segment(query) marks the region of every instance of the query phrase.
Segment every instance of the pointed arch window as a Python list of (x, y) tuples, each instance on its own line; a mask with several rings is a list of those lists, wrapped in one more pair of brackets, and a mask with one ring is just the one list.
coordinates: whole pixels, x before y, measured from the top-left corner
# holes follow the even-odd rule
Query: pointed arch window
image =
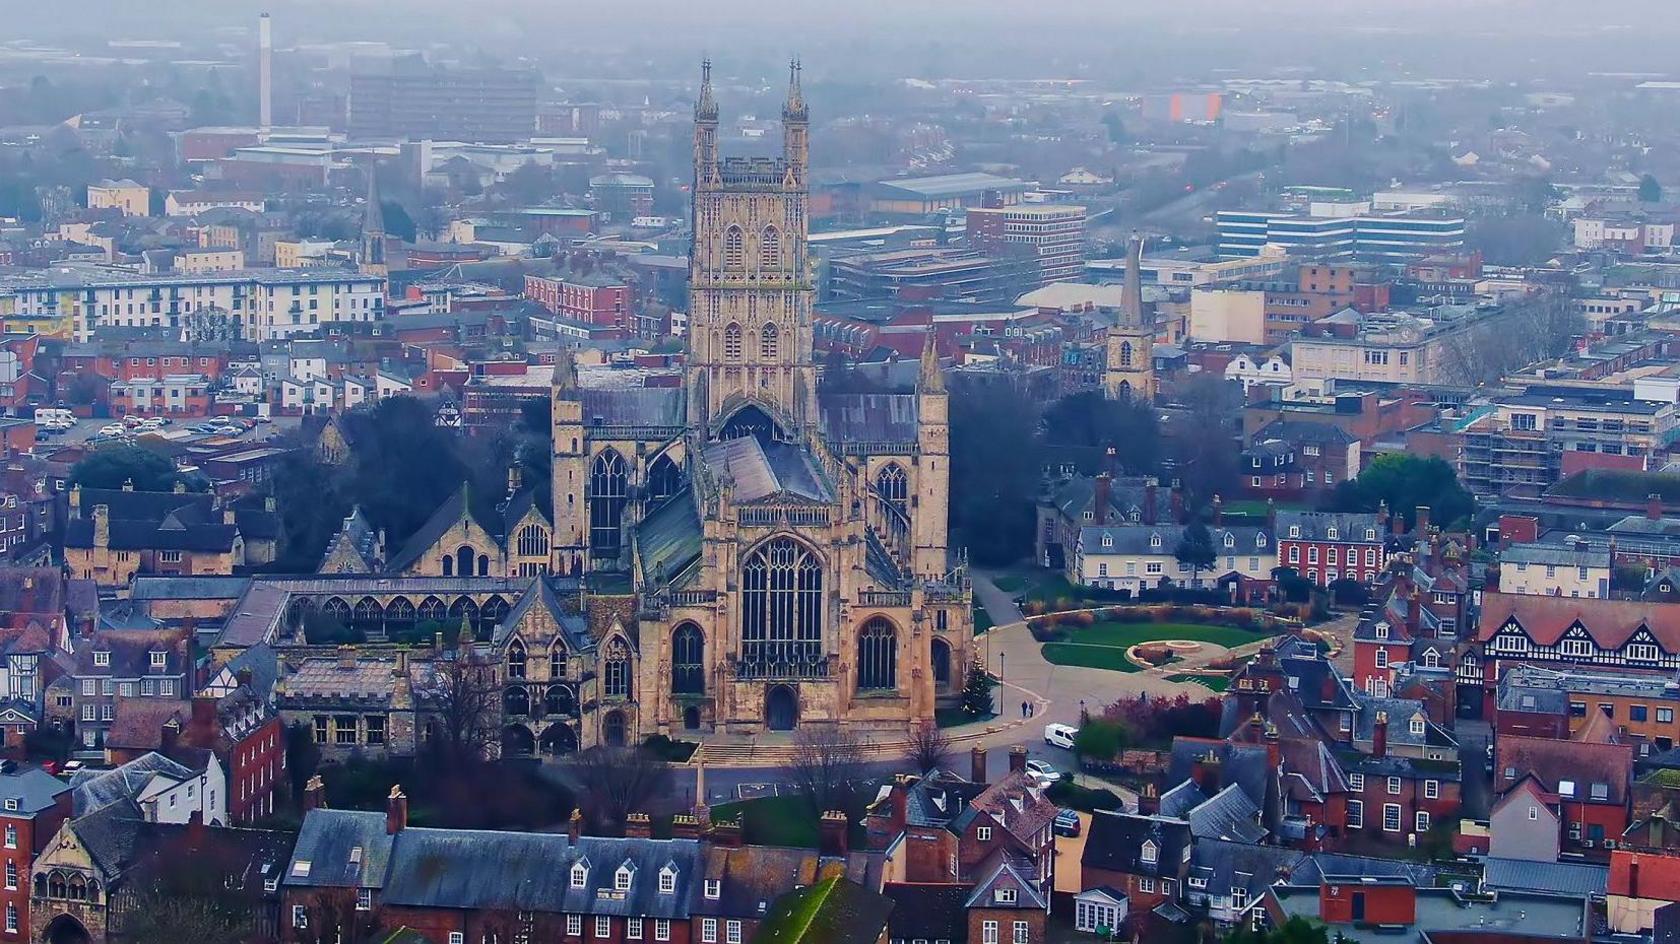
[(744, 263), (744, 235), (742, 230), (739, 226), (731, 225), (726, 229), (724, 237), (724, 265), (726, 269), (741, 269)]
[(1123, 341), (1120, 346), (1119, 357), (1120, 366), (1125, 367), (1129, 367), (1133, 365), (1134, 356), (1133, 351), (1133, 347), (1129, 341)]
[(622, 520), (627, 498), (627, 470), (624, 460), (615, 450), (609, 449), (598, 455), (593, 466), (589, 483), (591, 530), (591, 548), (597, 558), (612, 558), (619, 554), (622, 543)]
[(883, 617), (875, 617), (867, 622), (859, 636), (858, 647), (858, 690), (891, 690), (896, 688), (896, 632), (892, 624)]
[(762, 269), (771, 270), (779, 268), (781, 264), (780, 232), (773, 224), (764, 229), (761, 237), (760, 254), (760, 265)]
[(674, 633), (672, 639), (672, 692), (680, 694), (702, 694), (705, 689), (704, 653), (704, 636), (694, 623), (683, 623)]
[(603, 690), (606, 697), (624, 699), (631, 697), (632, 692), (631, 671), (629, 650), (622, 638), (615, 637), (607, 650), (603, 676)]
[(908, 511), (908, 486), (907, 477), (902, 467), (895, 463), (888, 463), (877, 475), (875, 486), (877, 508), (888, 538), (896, 546), (901, 547), (907, 538), (909, 526)]
[(507, 650), (506, 661), (507, 677), (515, 679), (521, 679), (526, 678), (527, 664), (527, 657), (525, 645), (516, 637), (510, 643)]
[(747, 554), (742, 565), (742, 654), (745, 662), (761, 664), (813, 664), (820, 660), (824, 609), (822, 564), (814, 553), (790, 537), (773, 538)]
[(547, 555), (549, 551), (549, 539), (547, 530), (540, 525), (533, 523), (523, 526), (517, 533), (517, 545), (519, 554), (524, 557), (541, 556)]
[(780, 359), (779, 329), (774, 322), (766, 322), (760, 330), (760, 360), (767, 363), (774, 363)]
[(549, 663), (549, 679), (556, 679), (564, 678), (567, 674), (566, 670), (567, 664), (567, 653), (564, 644), (557, 639), (551, 647), (548, 655)]
[(739, 363), (742, 358), (743, 349), (742, 336), (742, 330), (739, 324), (732, 322), (725, 328), (724, 337), (724, 360), (729, 363)]

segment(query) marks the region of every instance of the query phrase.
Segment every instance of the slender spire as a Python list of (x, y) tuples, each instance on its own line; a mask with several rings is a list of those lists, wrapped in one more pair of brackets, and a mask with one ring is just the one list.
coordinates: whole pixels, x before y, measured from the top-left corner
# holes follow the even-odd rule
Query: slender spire
[(364, 236), (384, 236), (384, 228), (382, 206), (378, 188), (376, 165), (370, 164), (368, 168), (368, 185), (363, 228)]
[(931, 324), (927, 332), (923, 351), (920, 360), (918, 392), (922, 394), (945, 393), (945, 386), (937, 351), (937, 343), (934, 329)]
[(1127, 251), (1122, 299), (1122, 323), (1127, 326), (1137, 327), (1144, 325), (1141, 285), (1141, 257), (1143, 241), (1141, 235), (1134, 230), (1129, 237)]
[(789, 67), (790, 76), (786, 102), (783, 111), (784, 120), (804, 121), (808, 119), (808, 110), (803, 98), (801, 79), (802, 65), (799, 60), (790, 58)]
[(711, 75), (712, 65), (709, 57), (702, 60), (702, 83), (699, 96), (695, 106), (695, 119), (701, 121), (715, 121), (718, 116), (718, 109), (713, 90)]

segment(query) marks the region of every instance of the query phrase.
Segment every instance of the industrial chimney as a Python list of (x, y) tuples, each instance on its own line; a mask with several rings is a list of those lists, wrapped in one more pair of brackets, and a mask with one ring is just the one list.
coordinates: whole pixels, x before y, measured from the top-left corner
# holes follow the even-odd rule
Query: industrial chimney
[(265, 130), (272, 127), (272, 38), (270, 14), (262, 12), (259, 18), (259, 126)]

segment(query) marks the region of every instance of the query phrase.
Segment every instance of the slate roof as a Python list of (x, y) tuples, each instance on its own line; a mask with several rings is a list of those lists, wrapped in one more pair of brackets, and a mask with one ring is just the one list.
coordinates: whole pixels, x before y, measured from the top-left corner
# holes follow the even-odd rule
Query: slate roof
[(878, 855), (859, 851), (850, 853), (845, 859), (822, 856), (814, 849), (762, 846), (729, 847), (706, 844), (700, 851), (702, 879), (719, 883), (716, 900), (697, 895), (691, 906), (692, 914), (762, 919), (778, 898), (793, 885), (810, 885), (831, 874), (839, 874), (872, 887), (880, 882)]
[(17, 800), (17, 813), (32, 814), (51, 807), (55, 804), (58, 796), (71, 789), (69, 784), (37, 767), (31, 767), (0, 775), (0, 800)]
[(685, 488), (654, 509), (636, 526), (632, 537), (644, 580), (651, 584), (674, 580), (684, 573), (699, 557), (702, 549), (703, 531), (692, 489)]
[(1261, 745), (1233, 744), (1229, 742), (1180, 737), (1174, 739), (1170, 752), (1167, 777), (1168, 782), (1177, 783), (1190, 779), (1196, 763), (1211, 752), (1219, 764), (1220, 786), (1236, 783), (1255, 804), (1264, 804), (1267, 794), (1267, 785), (1274, 775), (1265, 747)]
[[(386, 830), (386, 814), (382, 812), (318, 809), (305, 814), (283, 883), (289, 886), (312, 887), (379, 887), (383, 884), (393, 842)], [(352, 861), (352, 851), (360, 848), (359, 861)]]
[(583, 388), (580, 392), (583, 422), (586, 427), (621, 426), (652, 427), (671, 430), (673, 435), (686, 428), (685, 391), (681, 388), (637, 388)]
[(829, 393), (818, 396), (823, 438), (836, 443), (915, 443), (918, 436), (919, 400), (915, 394), (878, 393), (841, 394)]
[(486, 522), (480, 519), (472, 507), (470, 489), (467, 483), (463, 483), (427, 520), (410, 538), (399, 552), (388, 562), (388, 571), (397, 572), (404, 571), (432, 547), (454, 526), (463, 519), (470, 519), (491, 536), (500, 536), (500, 529), (495, 522)]
[(178, 731), (184, 729), (191, 716), (191, 703), (185, 700), (150, 698), (117, 698), (115, 716), (106, 737), (107, 746), (114, 749), (129, 750), (156, 750), (163, 746), (164, 727), (172, 720), (176, 722)]
[[(1081, 861), (1082, 868), (1094, 868), (1145, 876), (1176, 875), (1182, 858), (1192, 841), (1188, 823), (1164, 817), (1100, 811), (1093, 813)], [(1146, 864), (1142, 858), (1142, 847), (1146, 841), (1154, 841), (1157, 851), (1156, 862)]]
[[(1343, 543), (1364, 543), (1384, 540), (1385, 531), (1376, 514), (1371, 514), (1278, 510), (1276, 514), (1276, 529), (1280, 540), (1333, 541)], [(1337, 536), (1334, 540), (1327, 536), (1331, 527), (1336, 529)], [(1291, 537), (1293, 528), (1299, 528), (1299, 537)], [(1366, 531), (1375, 531), (1375, 538), (1366, 538)]]
[(708, 444), (702, 454), (702, 462), (716, 474), (729, 476), (734, 482), (733, 498), (736, 502), (745, 503), (780, 495), (790, 495), (797, 499), (813, 502), (830, 502), (833, 496), (819, 471), (804, 449), (788, 443), (777, 442), (761, 443), (756, 437), (744, 436)]
[(1350, 855), (1326, 852), (1316, 852), (1308, 855), (1305, 860), (1297, 864), (1289, 879), (1290, 885), (1317, 886), (1323, 883), (1325, 876), (1382, 878), (1387, 877), (1405, 878), (1420, 888), (1434, 886), (1438, 870), (1434, 865), (1403, 860)]
[(783, 895), (754, 934), (753, 944), (875, 944), (888, 924), (894, 905), (892, 900), (837, 875)]
[(241, 576), (186, 576), (142, 575), (135, 578), (130, 589), (130, 598), (136, 600), (186, 600), (237, 599), (245, 593), (252, 583), (252, 578)]
[[(1385, 714), (1388, 721), (1387, 742), (1391, 746), (1436, 747), (1457, 750), (1458, 744), (1449, 734), (1429, 719), (1426, 707), (1421, 700), (1402, 698), (1380, 698), (1369, 696), (1359, 696), (1360, 709), (1356, 717), (1356, 741), (1371, 741), (1374, 737), (1377, 714)], [(1413, 733), (1410, 722), (1420, 715), (1425, 724), (1422, 735)]]
[(523, 619), (536, 607), (543, 607), (560, 629), (570, 650), (576, 652), (591, 651), (596, 642), (589, 632), (587, 621), (581, 614), (569, 612), (552, 586), (545, 578), (538, 575), (520, 595), (518, 602), (496, 628), (492, 644), (499, 649), (504, 645)]
[[(1032, 862), (1024, 857), (1004, 855), (988, 869), (982, 871), (985, 877), (976, 883), (971, 894), (965, 903), (966, 907), (1029, 909), (1048, 911), (1048, 903), (1041, 892), (1039, 883), (1032, 877), (1034, 871)], [(1014, 889), (1017, 894), (1013, 904), (997, 901), (996, 894), (997, 889)]]
[(1033, 838), (1052, 822), (1059, 811), (1058, 807), (1029, 781), (1024, 771), (1012, 771), (1003, 778), (987, 786), (969, 802), (970, 808), (988, 813), (1007, 831), (1029, 849), (1034, 847)]
[(969, 886), (955, 884), (906, 883), (887, 883), (881, 892), (894, 903), (888, 926), (888, 937), (894, 940), (964, 940), (967, 934), (965, 903), (969, 895)]
[(102, 809), (125, 800), (133, 801), (154, 777), (161, 776), (180, 782), (193, 778), (195, 773), (183, 765), (153, 750), (111, 770), (78, 770), (71, 780), (73, 813), (78, 816)]
[(106, 879), (123, 873), (132, 865), (136, 852), (137, 824), (143, 821), (143, 813), (131, 797), (123, 797), (90, 813), (78, 816), (68, 824), (96, 867), (101, 871)]
[(1198, 838), (1193, 848), (1188, 879), (1198, 879), (1206, 885), (1202, 888), (1188, 888), (1190, 895), (1204, 894), (1211, 898), (1229, 898), (1233, 888), (1241, 887), (1247, 890), (1249, 903), (1258, 903), (1269, 886), (1293, 873), (1307, 856), (1304, 852), (1286, 847), (1259, 845), (1246, 842)]
[[(1561, 795), (1561, 783), (1567, 781), (1573, 784), (1572, 798), (1578, 801), (1623, 804), (1627, 802), (1632, 763), (1632, 747), (1624, 744), (1590, 743), (1512, 735), (1497, 738), (1495, 749), (1495, 790), (1504, 792), (1529, 773), (1552, 795)], [(1594, 799), (1593, 790), (1596, 785), (1603, 785), (1605, 797)]]
[(1497, 891), (1528, 891), (1577, 896), (1601, 896), (1605, 894), (1610, 871), (1608, 866), (1578, 862), (1545, 862), (1517, 859), (1490, 857), (1484, 860), (1483, 887)]
[(1257, 843), (1266, 836), (1267, 831), (1260, 821), (1262, 812), (1260, 806), (1236, 785), (1232, 784), (1190, 810), (1184, 818), (1188, 821), (1192, 835), (1199, 841), (1209, 839)]
[(1309, 443), (1346, 446), (1356, 442), (1356, 438), (1340, 427), (1332, 424), (1285, 420), (1279, 419), (1269, 423), (1257, 430), (1251, 438), (1251, 442), (1263, 442), (1269, 440), (1281, 440), (1292, 443)]
[[(109, 548), (116, 550), (175, 550), (205, 553), (226, 553), (231, 551), (239, 534), (238, 526), (225, 524), (189, 524), (172, 515), (159, 523), (131, 520), (110, 520), (109, 525)], [(84, 549), (94, 548), (94, 522), (89, 518), (75, 518), (64, 523), (65, 547)]]

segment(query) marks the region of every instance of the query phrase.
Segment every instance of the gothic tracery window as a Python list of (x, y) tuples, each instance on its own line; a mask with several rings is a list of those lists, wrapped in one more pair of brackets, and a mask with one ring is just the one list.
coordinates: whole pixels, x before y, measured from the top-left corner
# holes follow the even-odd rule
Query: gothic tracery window
[(726, 229), (724, 237), (724, 265), (726, 269), (740, 269), (744, 262), (744, 237), (743, 232), (739, 226), (732, 225)]
[(672, 692), (682, 694), (699, 694), (705, 691), (704, 650), (704, 638), (699, 628), (692, 623), (683, 623), (672, 635)]
[(749, 553), (742, 563), (742, 654), (746, 661), (756, 663), (815, 663), (820, 658), (823, 620), (823, 568), (815, 553), (789, 537), (773, 538)]
[(622, 540), (622, 520), (628, 492), (628, 477), (624, 460), (615, 450), (607, 449), (596, 458), (590, 479), (591, 548), (596, 557), (616, 557), (619, 553)]
[(526, 557), (547, 555), (549, 551), (549, 540), (547, 530), (536, 524), (527, 524), (518, 531), (517, 538), (517, 545), (519, 554)]
[(516, 637), (508, 646), (506, 658), (506, 673), (509, 678), (521, 679), (526, 677), (527, 661), (525, 645)]
[(779, 360), (779, 332), (777, 326), (774, 322), (768, 322), (763, 325), (760, 335), (760, 360), (767, 363), (774, 363)]
[(858, 644), (857, 678), (859, 690), (890, 690), (896, 688), (896, 631), (890, 622), (882, 617), (875, 617), (867, 622), (859, 635)]
[(760, 250), (761, 262), (761, 268), (768, 270), (778, 268), (780, 264), (780, 239), (779, 230), (773, 225), (765, 228), (762, 234)]
[(1129, 341), (1123, 341), (1120, 347), (1120, 366), (1130, 367), (1133, 363), (1133, 347)]
[(607, 698), (631, 698), (632, 690), (629, 650), (622, 638), (615, 637), (607, 650), (603, 676), (603, 692)]
[(725, 328), (724, 337), (724, 358), (726, 362), (737, 363), (741, 362), (743, 349), (742, 340), (742, 331), (739, 324), (732, 322)]
[(903, 469), (897, 463), (888, 463), (877, 475), (875, 485), (877, 509), (886, 531), (886, 535), (895, 546), (901, 546), (907, 536), (909, 523), (908, 514), (908, 482)]

